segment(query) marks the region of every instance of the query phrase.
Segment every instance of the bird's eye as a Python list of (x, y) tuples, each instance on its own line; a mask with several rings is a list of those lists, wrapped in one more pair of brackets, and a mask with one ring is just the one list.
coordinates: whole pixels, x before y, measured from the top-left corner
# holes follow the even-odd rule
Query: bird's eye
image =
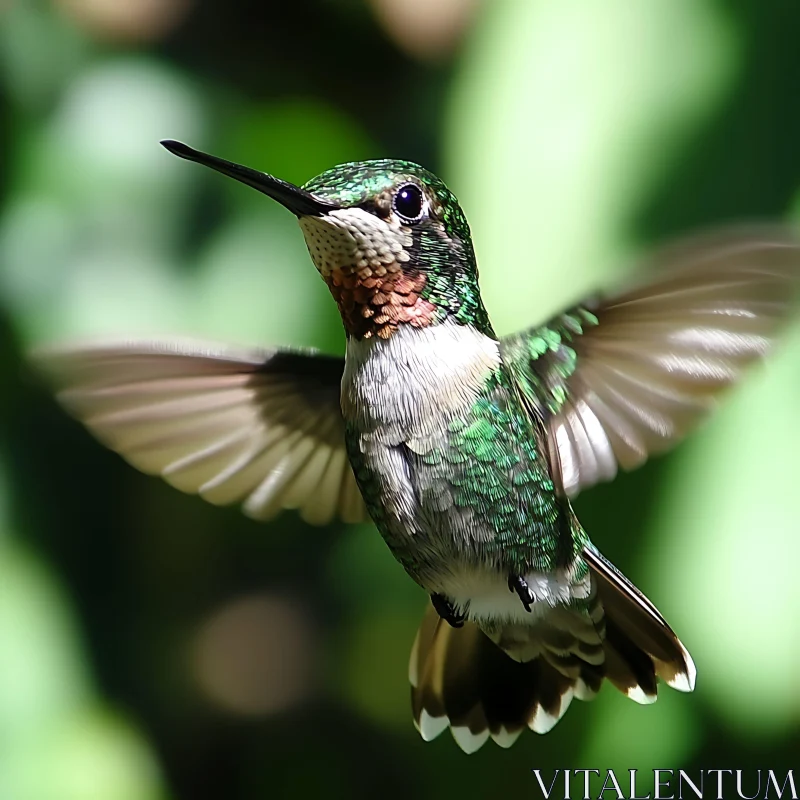
[(393, 204), (394, 210), (404, 221), (409, 223), (418, 221), (423, 212), (424, 200), (422, 192), (418, 186), (414, 184), (407, 184), (400, 187), (395, 194)]

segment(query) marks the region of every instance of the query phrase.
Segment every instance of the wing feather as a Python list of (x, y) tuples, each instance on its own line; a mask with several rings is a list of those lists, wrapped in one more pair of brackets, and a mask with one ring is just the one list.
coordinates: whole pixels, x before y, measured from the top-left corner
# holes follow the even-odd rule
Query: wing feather
[(618, 294), (571, 309), (545, 325), (505, 338), (500, 346), (530, 406), (549, 428), (551, 462), (557, 465), (564, 492), (571, 497), (595, 483), (613, 478), (617, 468), (634, 469), (652, 455), (670, 449), (713, 408), (720, 392), (737, 380), (750, 363), (766, 354), (793, 305), (800, 279), (800, 243), (793, 233), (780, 228), (737, 229), (691, 239), (663, 250), (646, 271), (647, 280)]
[(241, 503), (244, 511), (255, 519), (268, 519), (284, 508), (298, 508), (304, 519), (315, 524), (327, 523), (336, 515), (354, 523), (368, 517), (345, 452), (344, 425), (338, 400), (344, 361), (309, 351), (237, 349), (178, 341), (91, 346), (42, 352), (35, 359), (57, 388), (59, 400), (103, 442), (143, 472), (159, 475), (181, 491), (198, 494), (214, 504)]

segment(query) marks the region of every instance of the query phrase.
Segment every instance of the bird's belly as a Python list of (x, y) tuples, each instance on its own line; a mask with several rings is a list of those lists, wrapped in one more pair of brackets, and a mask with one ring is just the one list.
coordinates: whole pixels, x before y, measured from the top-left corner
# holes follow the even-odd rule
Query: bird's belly
[[(359, 439), (357, 444), (348, 443), (352, 463), (368, 507), (382, 535), (397, 557), (416, 578), (415, 570), (429, 569), (439, 571), (460, 552), (467, 543), (462, 531), (457, 540), (454, 521), (446, 510), (439, 509), (427, 502), (429, 485), (434, 479), (433, 471), (412, 463), (411, 455), (405, 443), (390, 445), (372, 442), (366, 447), (360, 437), (352, 437)], [(447, 487), (440, 486), (440, 498), (448, 492)]]
[[(355, 473), (361, 477), (361, 487), (379, 530), (395, 556), (415, 580), (430, 593), (443, 595), (465, 616), (475, 621), (500, 619), (528, 623), (535, 621), (555, 606), (573, 600), (571, 580), (565, 569), (538, 570), (529, 565), (521, 568), (518, 561), (520, 549), (498, 547), (496, 531), (479, 508), (459, 505), (454, 499), (460, 478), (458, 470), (443, 469), (440, 463), (426, 464), (404, 444), (390, 446), (374, 443), (366, 448), (362, 437), (354, 436), (351, 440)], [(520, 574), (526, 579), (535, 599), (530, 612), (526, 611), (518, 595), (509, 590), (509, 576)]]
[(530, 605), (530, 612), (526, 611), (517, 593), (510, 590), (507, 575), (495, 569), (470, 566), (465, 565), (450, 569), (438, 577), (434, 590), (448, 598), (458, 613), (473, 621), (480, 623), (510, 623), (533, 624), (544, 617), (556, 606), (570, 603), (588, 594), (588, 587), (582, 588), (566, 570), (560, 569), (550, 573), (531, 571), (522, 576), (526, 582), (535, 599)]

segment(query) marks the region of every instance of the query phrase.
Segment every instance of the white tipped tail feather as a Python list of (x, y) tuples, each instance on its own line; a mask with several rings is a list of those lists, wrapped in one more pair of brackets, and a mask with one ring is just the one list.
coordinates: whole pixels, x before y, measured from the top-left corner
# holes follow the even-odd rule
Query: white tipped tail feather
[[(440, 620), (432, 606), (428, 608), (413, 645), (409, 668), (415, 724), (427, 742), (449, 727), (457, 744), (468, 754), (477, 750), (491, 737), (501, 747), (510, 747), (526, 727), (540, 734), (552, 730), (574, 699), (592, 700), (604, 678), (638, 703), (652, 703), (656, 699), (658, 677), (679, 691), (693, 691), (696, 673), (692, 658), (652, 603), (591, 545), (582, 553), (590, 569), (594, 601), (588, 610), (558, 608), (524, 626), (516, 622), (480, 627), (472, 621), (457, 629)], [(529, 660), (521, 660), (521, 653), (531, 653)]]

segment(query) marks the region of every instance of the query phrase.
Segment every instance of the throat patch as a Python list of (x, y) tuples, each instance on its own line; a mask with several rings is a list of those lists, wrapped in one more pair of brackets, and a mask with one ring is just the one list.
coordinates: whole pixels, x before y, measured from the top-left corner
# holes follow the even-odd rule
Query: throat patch
[(301, 217), (300, 222), (312, 260), (328, 286), (339, 307), (345, 329), (352, 336), (359, 338), (379, 337), (386, 339), (403, 323), (423, 328), (435, 320), (436, 306), (420, 296), (426, 284), (426, 275), (411, 265), (409, 251), (413, 243), (412, 233), (393, 216), (381, 217), (357, 207), (333, 211), (321, 217)]
[(384, 268), (339, 269), (334, 271), (325, 279), (339, 307), (344, 326), (349, 334), (358, 338), (368, 338), (375, 336), (385, 339), (389, 338), (401, 324), (409, 324), (415, 327), (425, 327), (435, 320), (436, 306), (419, 296), (426, 283), (426, 276), (419, 272), (406, 272), (396, 262)]

